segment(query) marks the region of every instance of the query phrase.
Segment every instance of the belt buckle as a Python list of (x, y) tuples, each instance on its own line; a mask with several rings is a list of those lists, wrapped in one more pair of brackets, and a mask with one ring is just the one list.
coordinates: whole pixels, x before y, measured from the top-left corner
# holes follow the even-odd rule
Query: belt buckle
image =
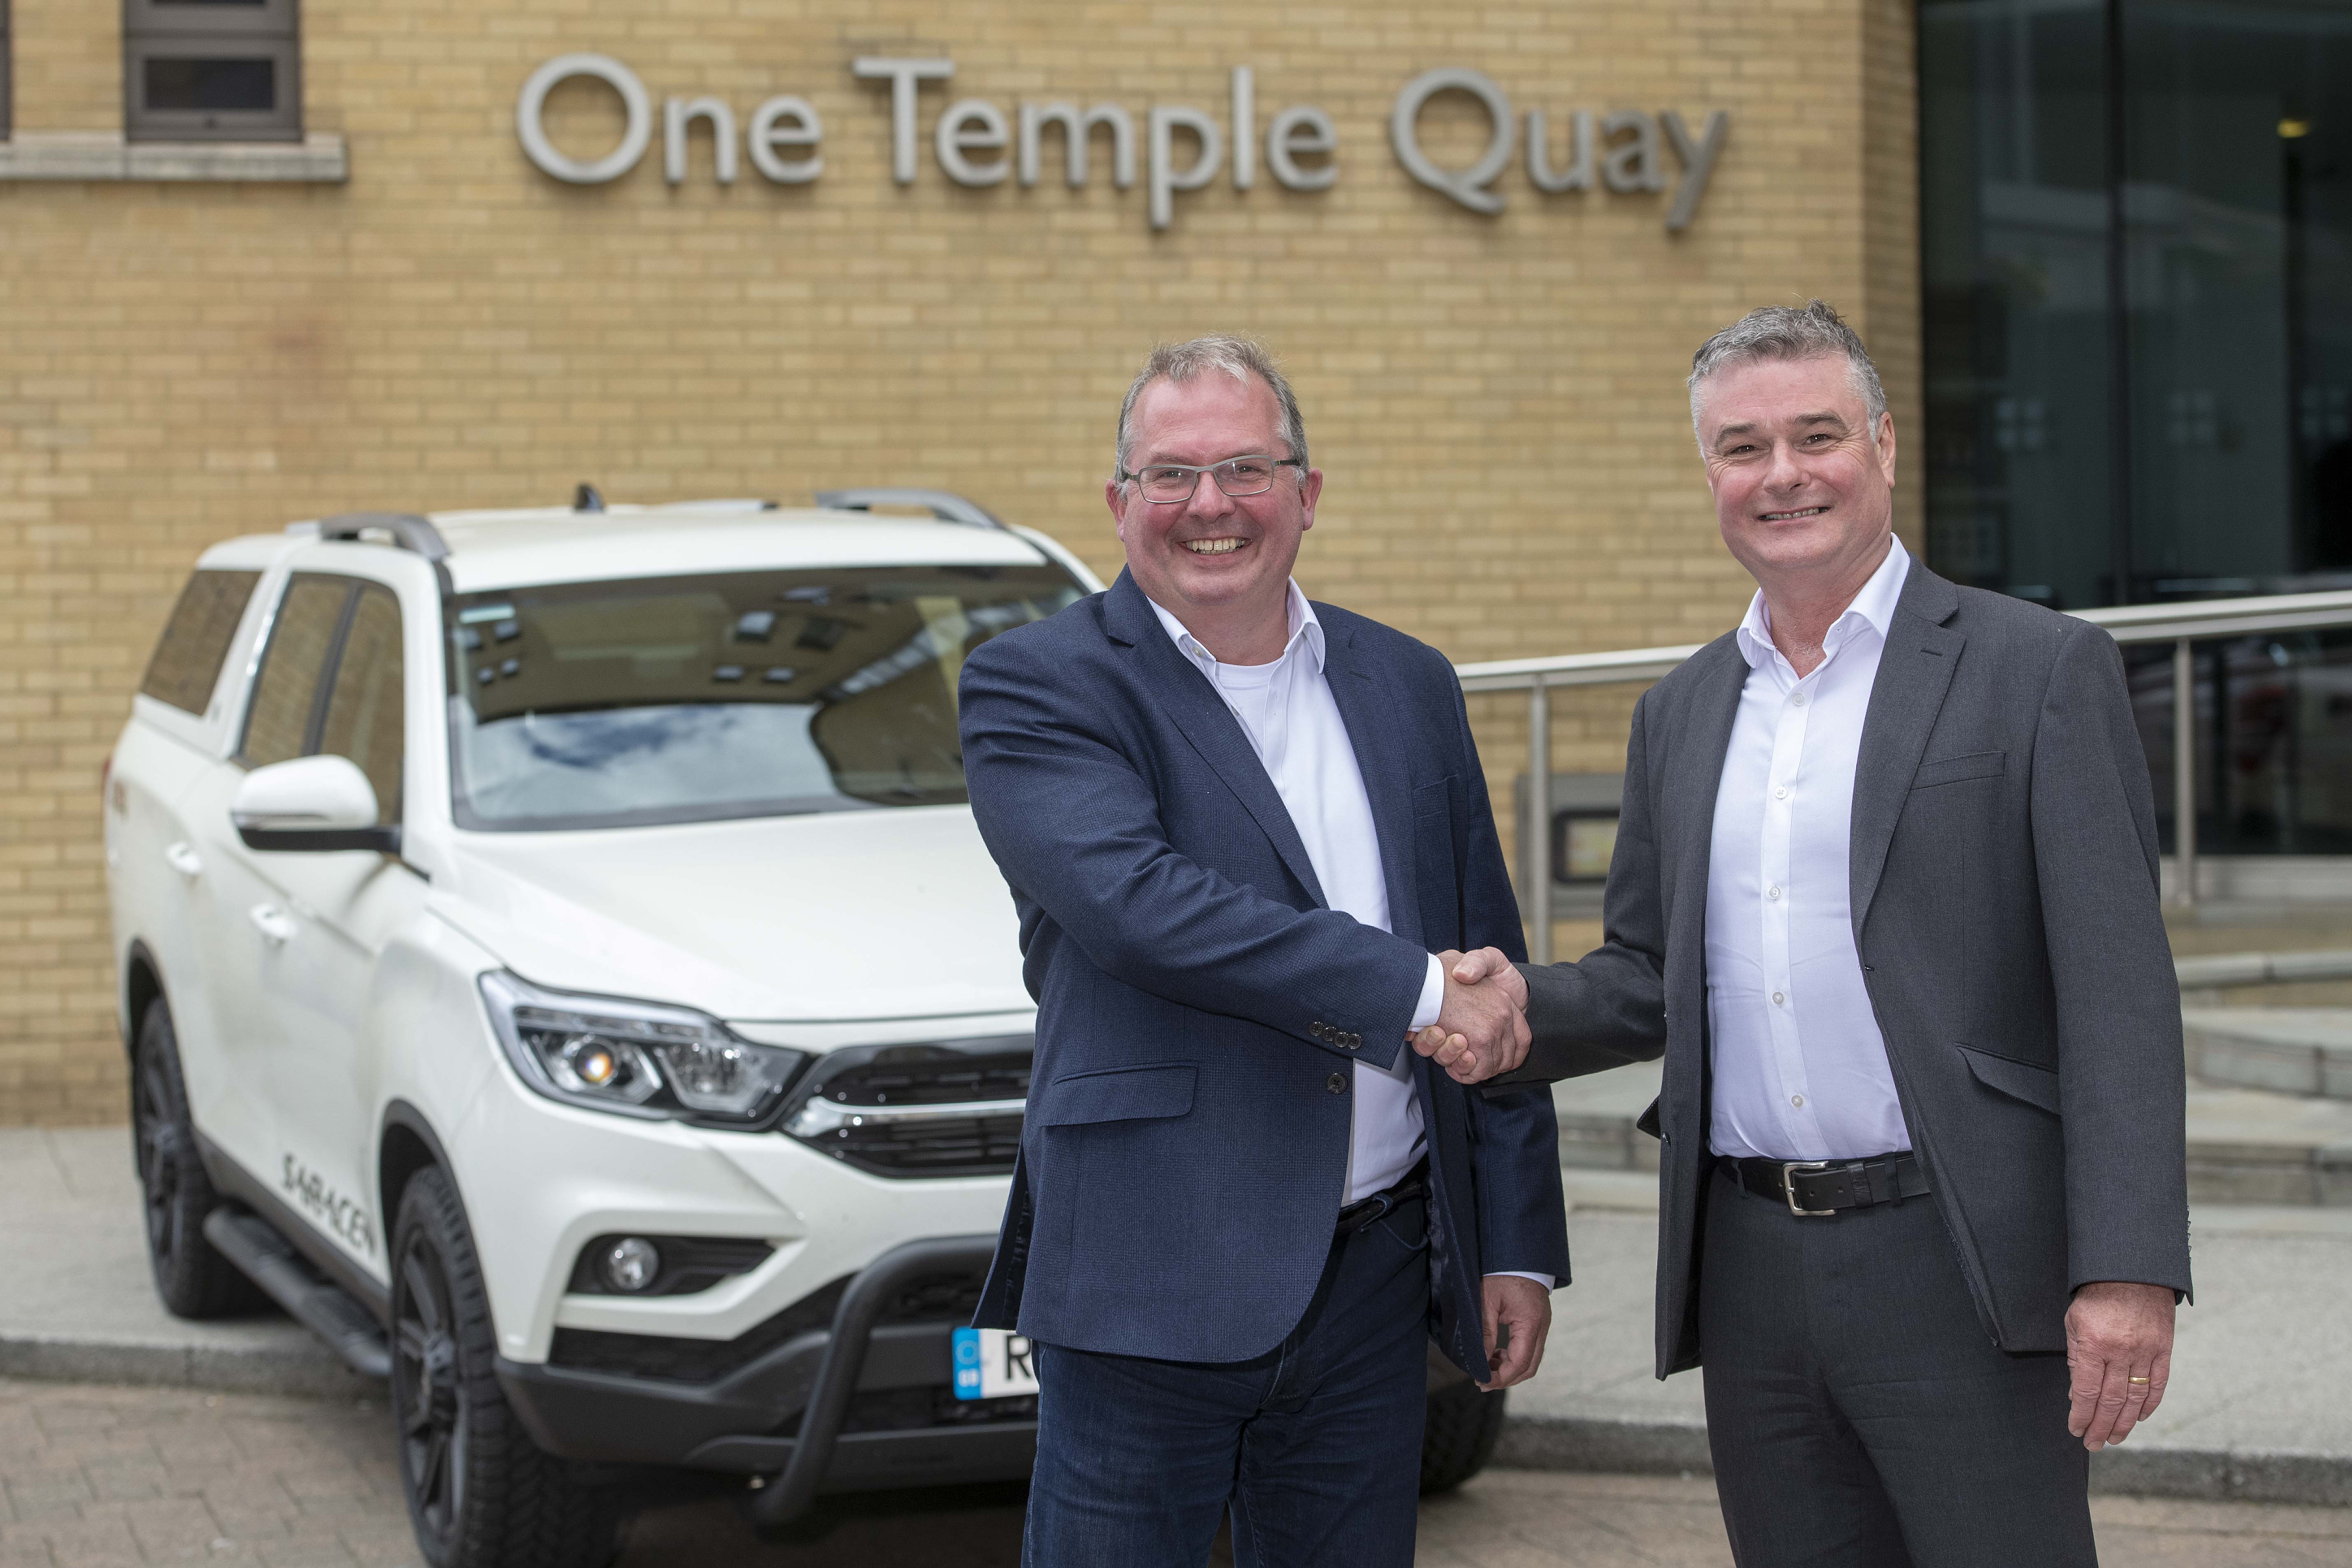
[(1783, 1173), (1784, 1198), (1791, 1214), (1802, 1217), (1819, 1217), (1834, 1215), (1838, 1211), (1834, 1209), (1807, 1209), (1798, 1206), (1793, 1178), (1801, 1172), (1811, 1173), (1825, 1171), (1839, 1162), (1822, 1161), (1785, 1161), (1780, 1163)]

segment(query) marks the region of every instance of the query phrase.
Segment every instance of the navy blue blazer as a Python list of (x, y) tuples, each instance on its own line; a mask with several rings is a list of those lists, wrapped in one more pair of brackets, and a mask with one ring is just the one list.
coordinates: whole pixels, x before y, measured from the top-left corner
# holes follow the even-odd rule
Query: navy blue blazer
[(1524, 942), (1458, 683), (1442, 655), (1371, 620), (1318, 603), (1328, 683), (1354, 748), (1376, 822), (1394, 934), (1328, 909), (1297, 832), (1243, 730), (1208, 680), (1177, 648), (1126, 574), (1107, 592), (988, 641), (965, 660), (961, 681), (961, 739), (972, 809), (1017, 905), (1027, 987), (1039, 1004), (1034, 1068), (1008, 1212), (975, 1321), (1077, 1350), (1202, 1362), (1244, 1361), (1275, 1349), (1304, 1316), (1328, 1252), (1348, 1166), (1354, 1063), (1410, 1058), (1431, 1149), (1432, 1333), (1454, 1363), (1484, 1377), (1479, 1278), (1489, 1271), (1570, 1274), (1555, 1115), (1546, 1089), (1482, 1098), (1432, 1069), (1403, 1044), (1432, 951), (1494, 945), (1518, 958)]

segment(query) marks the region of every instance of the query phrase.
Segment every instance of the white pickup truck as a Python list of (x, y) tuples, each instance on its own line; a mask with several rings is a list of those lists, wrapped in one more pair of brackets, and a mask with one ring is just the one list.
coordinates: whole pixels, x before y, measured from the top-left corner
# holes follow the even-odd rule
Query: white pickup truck
[[(741, 501), (609, 508), (586, 486), (572, 509), (340, 517), (223, 543), (204, 554), (166, 627), (108, 770), (104, 841), (152, 1272), (166, 1306), (192, 1318), (282, 1305), (363, 1372), (389, 1377), (402, 1477), (422, 1553), (436, 1568), (598, 1568), (612, 1556), (630, 1473), (665, 1466), (740, 1475), (756, 1519), (789, 1524), (823, 1492), (1024, 1477), (1033, 1460), (1035, 1404), (1017, 1343), (967, 1329), (1020, 1134), (1034, 1030), (1009, 899), (966, 807), (953, 700), (961, 659), (996, 631), (1055, 613), (1100, 585), (1066, 550), (953, 495), (900, 489), (830, 492), (806, 510)], [(1433, 1357), (1425, 1485), (1458, 1483), (1491, 1453), (1502, 1410)]]

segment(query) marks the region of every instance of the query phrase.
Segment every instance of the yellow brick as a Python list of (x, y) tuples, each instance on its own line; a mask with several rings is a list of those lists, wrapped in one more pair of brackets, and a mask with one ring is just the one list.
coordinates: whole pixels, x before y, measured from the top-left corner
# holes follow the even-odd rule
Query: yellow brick
[[(19, 184), (0, 196), (0, 1121), (114, 1120), (123, 1106), (97, 843), (96, 773), (187, 564), (211, 541), (325, 512), (556, 503), (586, 478), (616, 500), (776, 496), (858, 481), (952, 488), (1064, 540), (1108, 577), (1119, 554), (1100, 496), (1118, 397), (1150, 342), (1211, 330), (1255, 331), (1273, 342), (1295, 379), (1328, 487), (1298, 573), (1309, 591), (1403, 627), (1462, 661), (1705, 640), (1734, 620), (1748, 588), (1718, 543), (1689, 437), (1681, 380), (1697, 341), (1757, 303), (1831, 298), (1873, 341), (1905, 442), (1898, 522), (1917, 541), (1921, 458), (1911, 8), (1897, 0), (1666, 0), (1647, 6), (1444, 7), (1365, 0), (1284, 7), (1217, 0), (1152, 9), (1099, 0), (681, 0), (613, 8), (567, 0), (304, 0), (306, 122), (349, 139), (348, 185)], [(1320, 196), (1227, 184), (1177, 197), (1177, 226), (1153, 234), (1140, 188), (1113, 192), (1100, 135), (1088, 190), (1060, 184), (1056, 134), (1038, 187), (952, 188), (930, 154), (930, 122), (952, 98), (1122, 104), (1192, 103), (1222, 121), (1231, 65), (1255, 67), (1260, 117), (1304, 101), (1338, 123), (1339, 184)], [(1728, 110), (1731, 136), (1695, 225), (1668, 237), (1662, 196), (1537, 193), (1515, 158), (1500, 217), (1480, 217), (1405, 179), (1386, 145), (1387, 109), (1406, 79), (1438, 64), (1476, 67), (1550, 121), (1556, 157), (1573, 110)], [(659, 97), (716, 92), (742, 117), (771, 93), (803, 93), (824, 117), (826, 175), (813, 186), (716, 185), (699, 131), (686, 185), (663, 183), (659, 149), (614, 185), (572, 188), (531, 169), (511, 132), (515, 92), (540, 61), (578, 48), (614, 53)], [(13, 0), (15, 125), (23, 132), (119, 128), (121, 61), (116, 0)], [(890, 182), (887, 90), (849, 77), (854, 53), (949, 54), (957, 79), (923, 89), (918, 183)], [(1615, 771), (1632, 691), (1564, 694), (1552, 726), (1555, 769)], [(1523, 699), (1479, 695), (1470, 707), (1507, 841), (1513, 779), (1527, 764)], [(574, 81), (550, 100), (551, 134), (593, 155), (616, 131), (611, 94)], [(1432, 149), (1466, 163), (1485, 129), (1466, 102), (1437, 100), (1423, 122)]]

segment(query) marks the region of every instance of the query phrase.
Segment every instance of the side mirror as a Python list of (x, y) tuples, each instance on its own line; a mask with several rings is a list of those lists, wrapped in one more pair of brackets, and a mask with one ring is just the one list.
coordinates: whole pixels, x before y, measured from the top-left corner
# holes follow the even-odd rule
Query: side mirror
[(233, 797), (229, 815), (245, 846), (257, 851), (373, 850), (397, 856), (401, 846), (401, 827), (378, 823), (378, 804), (371, 784), (355, 763), (341, 756), (315, 755), (268, 765), (248, 773)]

